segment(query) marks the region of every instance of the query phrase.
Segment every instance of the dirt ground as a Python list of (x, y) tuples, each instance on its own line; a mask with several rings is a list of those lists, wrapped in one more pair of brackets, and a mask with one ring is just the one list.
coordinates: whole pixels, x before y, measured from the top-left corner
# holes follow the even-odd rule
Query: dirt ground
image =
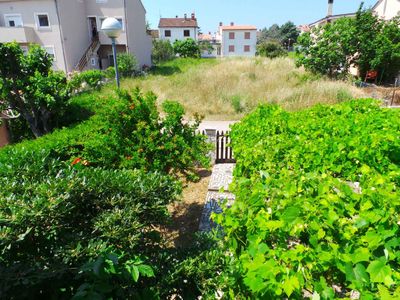
[[(389, 104), (398, 105), (400, 104), (400, 87), (399, 87), (395, 89), (392, 87), (388, 87), (373, 86), (365, 88), (362, 89), (369, 97), (387, 100)], [(393, 104), (392, 102), (393, 99)]]
[(198, 171), (200, 178), (199, 182), (188, 182), (184, 188), (182, 200), (171, 205), (170, 204), (169, 210), (173, 219), (170, 224), (161, 229), (162, 234), (168, 241), (168, 246), (172, 247), (183, 248), (189, 247), (193, 240), (195, 234), (199, 228), (199, 224), (203, 209), (208, 189), (208, 186), (211, 175), (211, 171), (202, 169)]

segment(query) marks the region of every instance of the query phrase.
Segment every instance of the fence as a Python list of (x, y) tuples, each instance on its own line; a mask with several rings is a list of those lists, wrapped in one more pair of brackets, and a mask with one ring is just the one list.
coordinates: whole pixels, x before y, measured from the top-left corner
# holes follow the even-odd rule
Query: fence
[(231, 141), (229, 135), (229, 131), (223, 132), (225, 131), (217, 131), (216, 136), (216, 158), (215, 162), (216, 164), (229, 163), (234, 163), (236, 162), (233, 156), (232, 148), (229, 146)]

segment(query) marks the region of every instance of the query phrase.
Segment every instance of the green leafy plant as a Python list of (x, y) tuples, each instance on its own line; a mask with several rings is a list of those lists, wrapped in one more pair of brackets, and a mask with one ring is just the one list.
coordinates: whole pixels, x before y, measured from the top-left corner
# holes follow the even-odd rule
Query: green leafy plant
[(119, 53), (118, 55), (117, 53), (118, 68), (121, 75), (121, 76), (126, 77), (130, 77), (134, 76), (138, 73), (139, 69), (138, 62), (136, 58), (133, 54), (127, 53)]
[(400, 295), (399, 235), (400, 205), (400, 142), (398, 138), (400, 112), (381, 108), (379, 103), (372, 100), (355, 100), (332, 106), (320, 106), (304, 111), (289, 113), (276, 106), (262, 106), (233, 127), (231, 134), (233, 149), (237, 163), (234, 173), (235, 178), (232, 188), (237, 198), (233, 206), (213, 218), (224, 228), (226, 249), (233, 259), (221, 276), (226, 276), (231, 284), (224, 291), (238, 298), (256, 298), (265, 299), (314, 297), (320, 299), (348, 298), (356, 291), (361, 294), (361, 299), (397, 299)]
[(157, 64), (163, 62), (173, 59), (175, 55), (174, 50), (169, 40), (159, 40), (155, 39), (157, 40), (153, 40), (152, 57), (152, 61)]
[(185, 40), (176, 40), (173, 45), (174, 52), (181, 57), (187, 58), (188, 57), (196, 58), (200, 57), (200, 48), (196, 41), (190, 38), (189, 38)]
[(39, 137), (51, 131), (55, 121), (66, 107), (70, 92), (67, 83), (65, 74), (51, 70), (53, 60), (43, 49), (38, 46), (32, 45), (25, 56), (20, 46), (16, 43), (0, 43), (0, 56), (7, 59), (0, 60), (0, 111), (11, 109), (21, 114), (21, 118), (25, 119), (30, 129), (35, 137)]
[(274, 58), (287, 55), (287, 53), (280, 43), (272, 41), (266, 41), (258, 44), (257, 45), (257, 54), (261, 56), (269, 57), (270, 58)]
[(75, 73), (68, 82), (69, 86), (74, 90), (79, 91), (91, 89), (100, 89), (100, 88), (104, 82), (105, 77), (106, 77), (104, 72), (100, 70), (89, 70), (79, 73)]

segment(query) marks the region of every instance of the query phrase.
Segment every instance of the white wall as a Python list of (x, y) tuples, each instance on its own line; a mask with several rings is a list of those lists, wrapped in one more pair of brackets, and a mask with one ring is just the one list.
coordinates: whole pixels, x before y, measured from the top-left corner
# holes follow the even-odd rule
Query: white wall
[[(35, 42), (42, 46), (50, 46), (54, 47), (55, 55), (55, 60), (53, 66), (55, 70), (67, 71), (66, 64), (64, 59), (63, 50), (56, 8), (54, 0), (43, 0), (41, 1), (37, 0), (35, 1), (20, 1), (0, 2), (0, 26), (5, 26), (4, 14), (21, 14), (23, 26), (33, 28), (35, 35)], [(37, 29), (35, 13), (47, 13), (49, 18), (50, 28), (42, 29)], [(8, 41), (12, 43), (12, 40)]]
[[(221, 53), (221, 57), (236, 56), (255, 56), (256, 52), (257, 34), (257, 30), (223, 30), (221, 36), (222, 36)], [(229, 39), (229, 33), (234, 31), (235, 35), (235, 39)], [(250, 46), (250, 52), (244, 52), (244, 46), (246, 45)], [(229, 52), (229, 46), (232, 45), (236, 48), (234, 52)], [(245, 39), (245, 32), (250, 32), (250, 39)]]
[(151, 36), (147, 34), (146, 21), (146, 12), (140, 0), (127, 0), (127, 27), (128, 51), (136, 56), (140, 68), (144, 65), (151, 66), (152, 62), (151, 63), (152, 41)]
[(375, 9), (374, 11), (376, 12), (378, 16), (386, 20), (389, 20), (399, 15), (400, 11), (400, 1), (398, 0), (382, 0)]
[[(190, 38), (191, 38), (197, 41), (198, 37), (198, 30), (197, 28), (189, 27), (178, 27), (180, 28), (172, 27), (162, 27), (164, 28), (159, 28), (160, 34), (160, 39), (167, 40), (168, 40), (172, 43), (173, 43), (177, 40), (184, 40)], [(166, 37), (165, 35), (165, 31), (170, 29), (171, 33), (171, 37)], [(190, 32), (190, 36), (185, 38), (184, 34), (184, 30), (189, 30)]]

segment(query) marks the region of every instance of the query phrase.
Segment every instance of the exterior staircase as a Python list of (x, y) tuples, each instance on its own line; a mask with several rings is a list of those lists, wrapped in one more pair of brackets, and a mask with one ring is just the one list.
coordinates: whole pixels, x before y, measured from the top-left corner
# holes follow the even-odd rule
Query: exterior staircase
[(75, 70), (80, 72), (84, 70), (93, 54), (96, 54), (100, 47), (100, 42), (98, 38), (94, 38), (89, 46), (86, 50), (81, 58), (75, 68)]

